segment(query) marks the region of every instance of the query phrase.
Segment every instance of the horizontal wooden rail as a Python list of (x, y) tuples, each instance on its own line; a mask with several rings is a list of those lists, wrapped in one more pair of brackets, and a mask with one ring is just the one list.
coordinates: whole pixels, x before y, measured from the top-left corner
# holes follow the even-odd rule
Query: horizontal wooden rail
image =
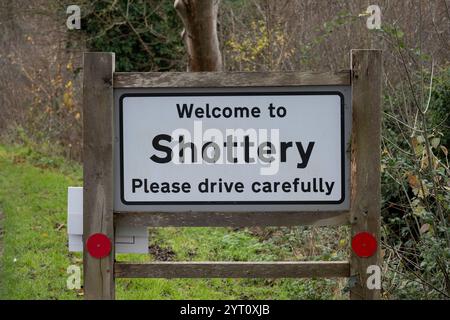
[(157, 213), (145, 212), (115, 212), (114, 221), (123, 225), (157, 227), (240, 227), (263, 226), (295, 226), (299, 225), (322, 226), (332, 226), (349, 224), (350, 213), (347, 211), (336, 211), (328, 212), (323, 212), (176, 212), (178, 213), (170, 212)]
[(346, 86), (351, 84), (351, 74), (349, 70), (333, 73), (329, 72), (325, 73), (297, 72), (196, 72), (192, 73), (174, 72), (168, 72), (158, 73), (154, 72), (142, 73), (114, 73), (113, 88), (193, 88), (198, 87), (202, 88), (211, 87), (261, 87), (270, 86), (285, 87), (289, 86), (336, 85)]
[(114, 273), (116, 278), (223, 278), (301, 278), (336, 277), (350, 277), (350, 266), (348, 261), (319, 261), (317, 262), (164, 262), (142, 263), (115, 263)]

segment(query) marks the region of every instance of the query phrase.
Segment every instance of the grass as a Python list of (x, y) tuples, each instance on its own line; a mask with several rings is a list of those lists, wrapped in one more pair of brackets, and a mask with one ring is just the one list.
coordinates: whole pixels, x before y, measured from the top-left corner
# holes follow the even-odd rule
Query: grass
[(60, 226), (66, 223), (65, 212), (65, 195), (68, 185), (80, 185), (81, 168), (74, 166), (65, 166), (55, 170), (45, 168), (44, 163), (30, 164), (29, 156), (34, 154), (25, 149), (15, 149), (0, 147), (0, 206), (4, 216), (3, 223), (4, 234), (3, 239), (3, 253), (1, 261), (0, 288), (0, 298), (5, 299), (73, 299), (77, 297), (77, 293), (64, 290), (67, 266), (73, 263), (73, 257), (67, 253), (66, 240), (66, 229)]
[[(68, 275), (66, 271), (69, 265), (82, 266), (81, 254), (69, 253), (67, 248), (66, 209), (67, 186), (82, 186), (82, 171), (80, 165), (55, 157), (48, 157), (27, 147), (0, 145), (0, 210), (3, 214), (3, 234), (0, 246), (3, 250), (0, 260), (0, 299), (82, 299), (82, 290), (68, 290), (66, 284)], [(179, 260), (213, 261), (218, 260), (248, 261), (293, 260), (303, 259), (307, 253), (299, 251), (297, 247), (306, 245), (311, 234), (290, 229), (283, 232), (275, 228), (270, 232), (245, 229), (233, 230), (229, 228), (163, 228), (150, 230), (149, 255), (118, 255), (117, 259), (122, 261)], [(301, 279), (178, 279), (171, 280), (156, 279), (118, 279), (116, 289), (117, 299), (336, 299), (343, 298), (341, 291), (343, 284), (342, 280), (324, 279), (311, 280)], [(316, 248), (321, 253), (311, 258), (332, 259), (339, 258), (343, 251), (333, 252)]]

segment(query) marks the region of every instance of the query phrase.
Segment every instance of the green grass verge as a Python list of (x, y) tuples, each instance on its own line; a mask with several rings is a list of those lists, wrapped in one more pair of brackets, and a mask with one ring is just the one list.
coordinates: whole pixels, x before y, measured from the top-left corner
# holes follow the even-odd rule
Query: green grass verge
[[(49, 157), (25, 147), (0, 146), (0, 210), (3, 214), (3, 235), (0, 239), (3, 253), (0, 259), (0, 299), (82, 299), (82, 291), (68, 290), (66, 284), (68, 275), (66, 271), (69, 265), (82, 265), (81, 255), (68, 252), (67, 246), (66, 211), (67, 186), (82, 186), (82, 170), (78, 164), (70, 163), (61, 158)], [(302, 279), (177, 279), (173, 280), (155, 279), (118, 279), (116, 289), (117, 299), (332, 299), (341, 298), (342, 281), (327, 279), (310, 280)], [(228, 228), (166, 228), (150, 230), (150, 255), (118, 255), (117, 260), (137, 261), (160, 260), (187, 260), (206, 261), (223, 260), (244, 261), (249, 260), (260, 261), (297, 259), (302, 257), (293, 249), (288, 237), (265, 239), (246, 229), (234, 230)], [(337, 255), (325, 254), (325, 258), (332, 258)]]

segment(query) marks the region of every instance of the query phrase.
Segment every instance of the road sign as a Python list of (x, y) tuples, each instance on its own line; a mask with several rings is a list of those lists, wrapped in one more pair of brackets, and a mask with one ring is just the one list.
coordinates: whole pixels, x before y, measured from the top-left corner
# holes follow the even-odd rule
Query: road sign
[(350, 90), (346, 87), (316, 87), (308, 89), (266, 88), (262, 91), (237, 89), (231, 90), (212, 89), (157, 92), (153, 90), (115, 90), (116, 112), (116, 182), (115, 208), (119, 211), (177, 211), (181, 210), (209, 211), (213, 210), (230, 211), (300, 211), (343, 210), (348, 209), (349, 163), (347, 148), (350, 130)]
[[(87, 53), (84, 57), (83, 118), (83, 235), (84, 247), (90, 236), (100, 233), (111, 240), (112, 250), (102, 260), (83, 250), (84, 292), (86, 299), (115, 299), (115, 278), (228, 278), (351, 277), (350, 295), (351, 299), (378, 299), (381, 290), (366, 286), (369, 268), (382, 264), (378, 245), (380, 234), (380, 170), (382, 55), (379, 50), (354, 50), (351, 55), (351, 70), (333, 73), (289, 72), (235, 72), (158, 73), (114, 72), (115, 60), (113, 53)], [(121, 225), (136, 227), (227, 227), (311, 225), (318, 226), (350, 225), (353, 248), (348, 261), (218, 262), (150, 262), (142, 263), (116, 262), (115, 257), (119, 232), (114, 228)], [(359, 252), (358, 243), (371, 252)], [(357, 235), (369, 234), (375, 241)], [(352, 186), (350, 195), (350, 157)]]

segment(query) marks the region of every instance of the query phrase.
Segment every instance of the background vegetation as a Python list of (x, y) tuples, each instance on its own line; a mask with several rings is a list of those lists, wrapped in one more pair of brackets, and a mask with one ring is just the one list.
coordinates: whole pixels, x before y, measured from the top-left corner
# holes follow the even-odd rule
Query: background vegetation
[[(384, 50), (383, 139), (382, 150), (382, 232), (384, 264), (383, 297), (392, 299), (415, 298), (450, 298), (450, 242), (449, 238), (450, 180), (448, 153), (450, 137), (450, 9), (447, 0), (375, 1), (382, 9), (382, 30), (366, 29), (367, 1), (267, 0), (222, 0), (219, 18), (219, 33), (225, 71), (313, 70), (318, 71), (348, 69), (350, 48), (375, 48)], [(66, 264), (81, 262), (67, 252), (64, 228), (55, 232), (55, 223), (64, 223), (65, 187), (70, 184), (81, 184), (79, 163), (82, 159), (81, 148), (82, 116), (81, 109), (82, 51), (115, 51), (118, 71), (182, 71), (186, 69), (186, 58), (180, 34), (182, 28), (171, 1), (143, 0), (118, 0), (78, 1), (82, 8), (82, 30), (67, 31), (65, 25), (67, 1), (48, 0), (18, 1), (0, 3), (0, 131), (2, 147), (0, 161), (0, 209), (3, 213), (3, 256), (0, 261), (0, 297), (70, 298), (82, 293), (68, 292), (63, 288)], [(346, 228), (300, 228), (232, 229), (169, 229), (164, 231), (150, 230), (152, 241), (147, 259), (187, 259), (193, 251), (193, 259), (241, 260), (252, 259), (333, 259), (346, 256), (348, 245)], [(209, 281), (149, 281), (123, 281), (119, 290), (122, 297), (145, 298), (183, 297), (296, 298), (342, 298), (346, 284), (334, 281)], [(17, 256), (23, 257), (18, 268), (13, 261)], [(43, 233), (54, 238), (46, 243)], [(41, 283), (34, 292), (31, 288), (34, 283)], [(12, 189), (21, 191), (11, 196)]]

